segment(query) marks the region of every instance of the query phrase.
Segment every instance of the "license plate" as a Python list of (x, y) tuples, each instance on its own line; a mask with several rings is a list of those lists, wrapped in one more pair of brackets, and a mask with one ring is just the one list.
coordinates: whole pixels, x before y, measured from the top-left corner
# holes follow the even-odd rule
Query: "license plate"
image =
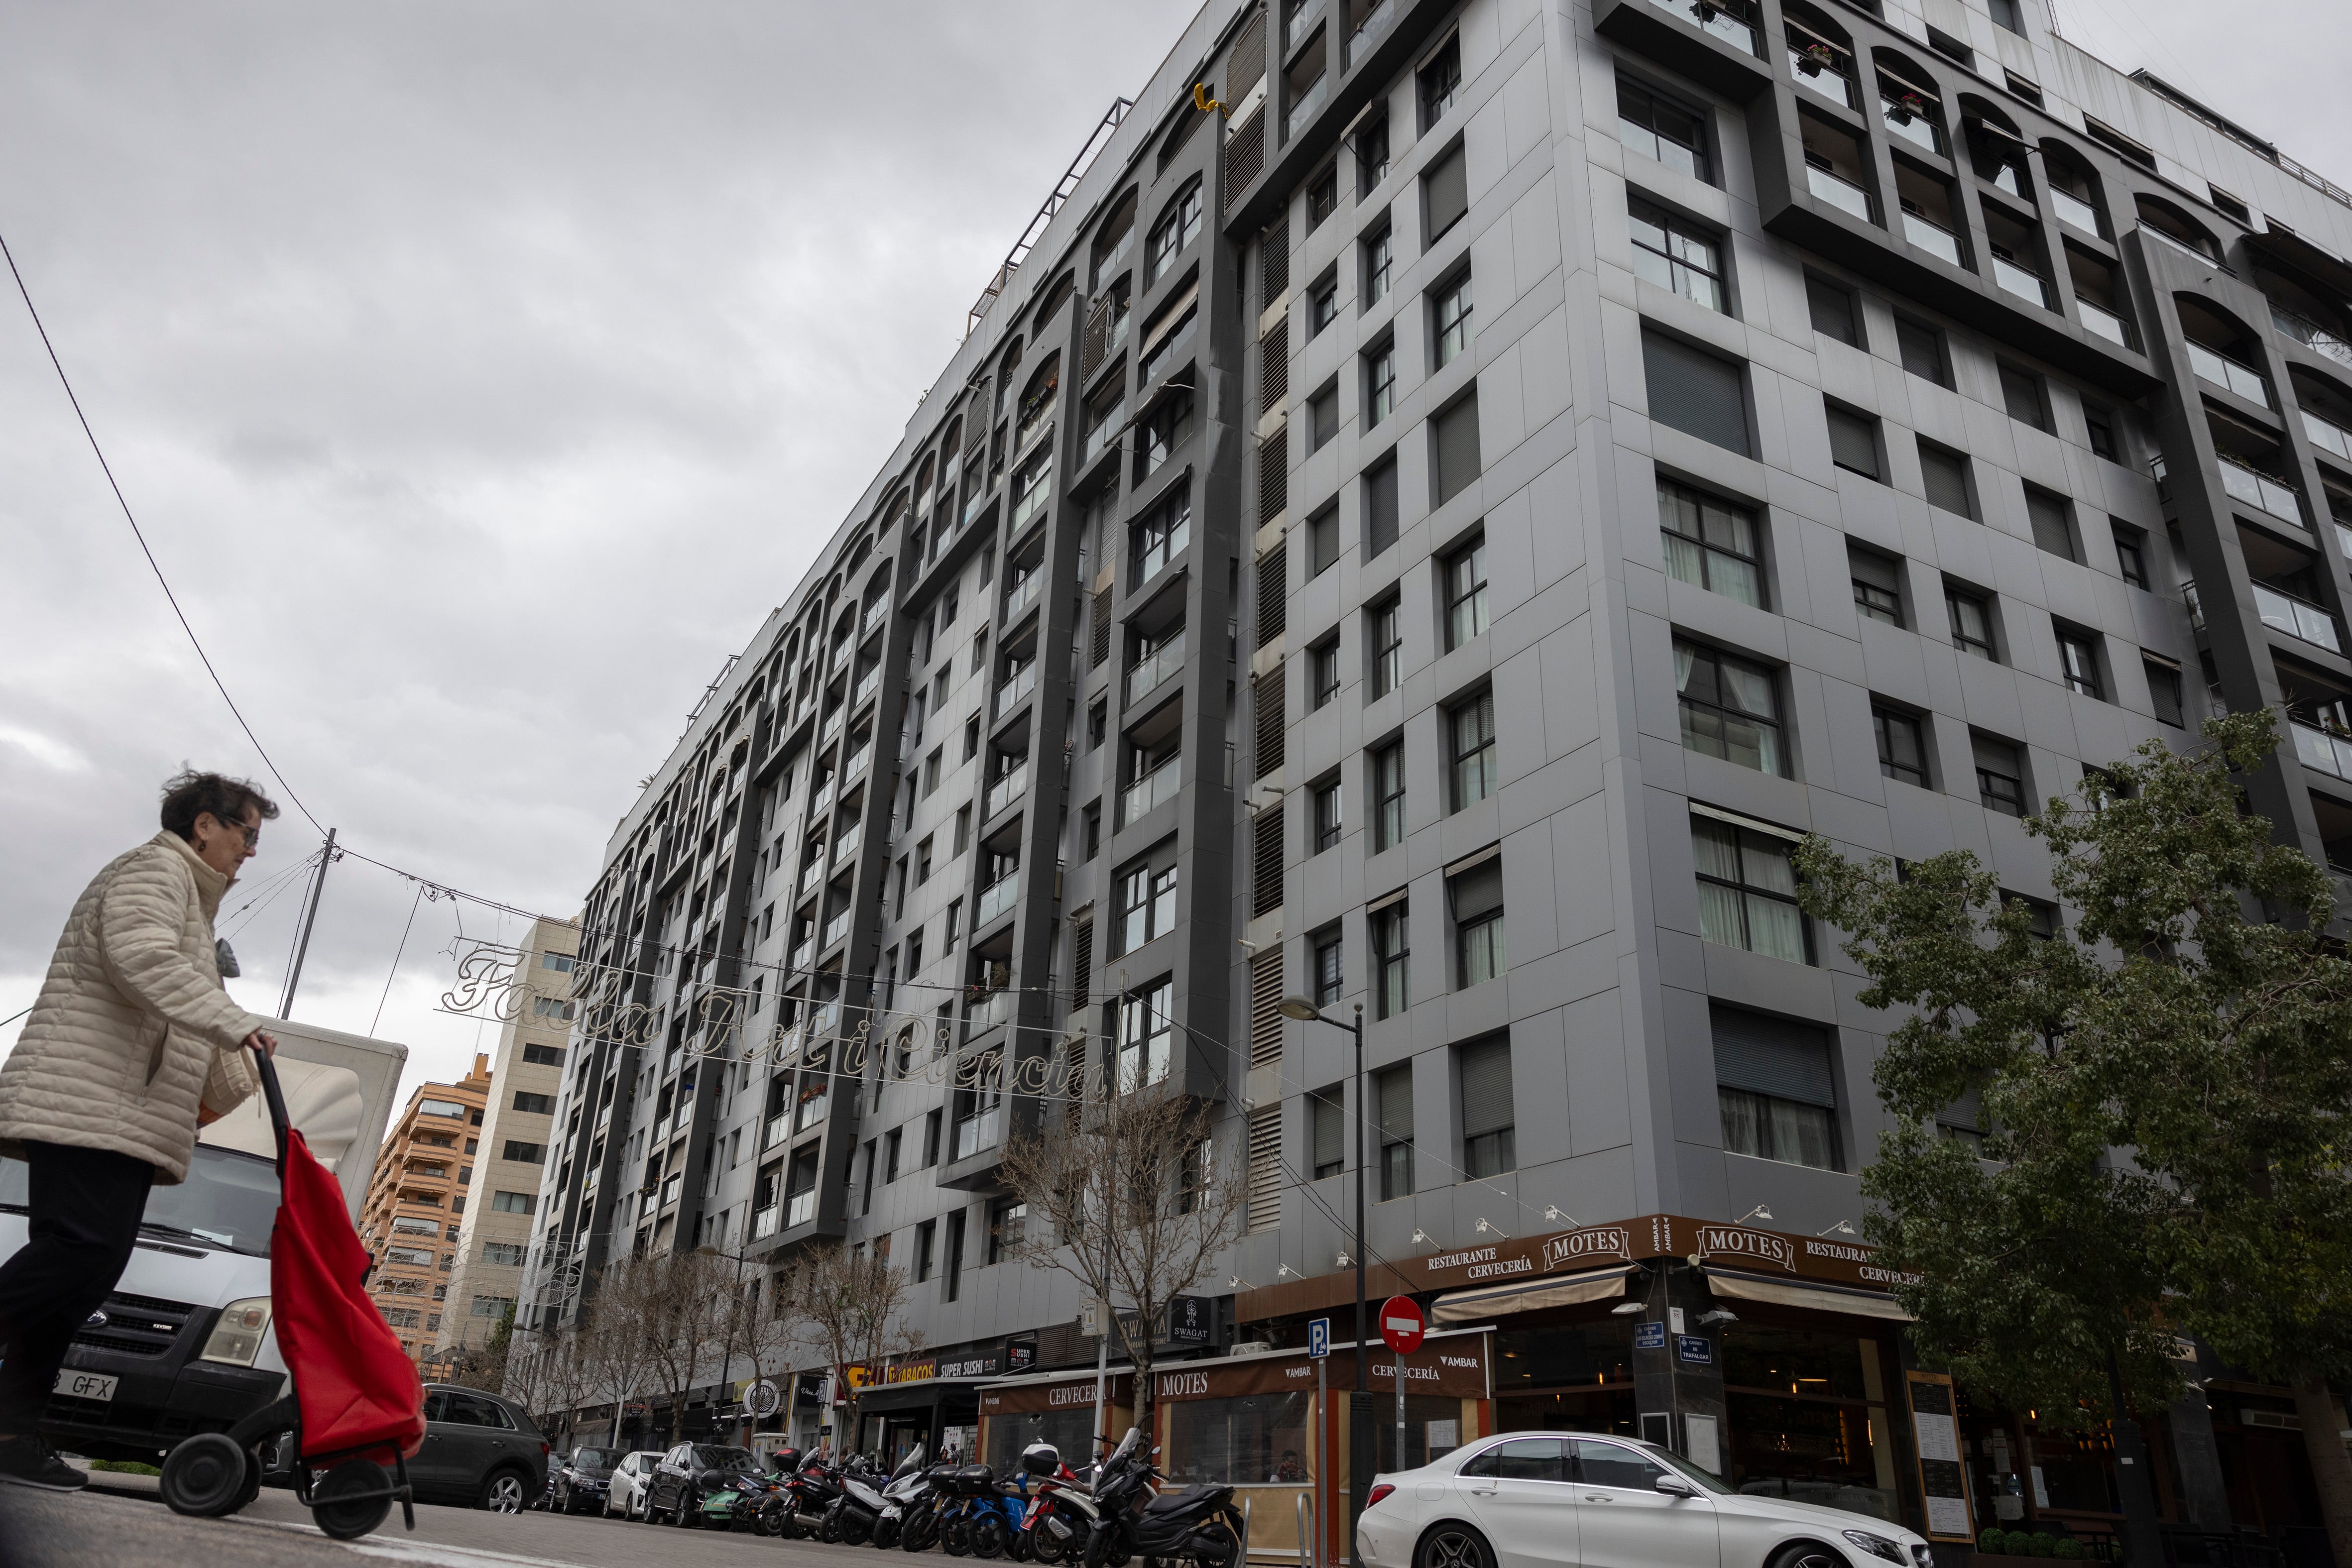
[(100, 1402), (110, 1402), (115, 1395), (119, 1382), (118, 1376), (86, 1373), (68, 1368), (58, 1371), (52, 1392), (58, 1396)]

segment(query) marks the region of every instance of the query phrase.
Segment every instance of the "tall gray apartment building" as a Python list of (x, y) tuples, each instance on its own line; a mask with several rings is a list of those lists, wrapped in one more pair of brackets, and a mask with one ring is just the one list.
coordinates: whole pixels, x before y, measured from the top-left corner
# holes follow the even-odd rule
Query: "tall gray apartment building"
[[(1986, 1524), (2110, 1518), (2113, 1457), (1958, 1394), (1917, 1365), (1856, 1225), (1856, 1177), (1885, 1123), (1870, 1078), (1881, 1035), (1833, 939), (1795, 910), (1789, 851), (1801, 834), (1908, 859), (1966, 846), (2056, 921), (2045, 854), (2018, 819), (2146, 740), (2182, 746), (2209, 711), (2284, 707), (2292, 742), (2253, 784), (2254, 805), (2313, 855), (2352, 866), (2352, 671), (2342, 619), (2352, 551), (2352, 195), (2162, 80), (2117, 73), (2055, 36), (2043, 0), (1212, 0), (1055, 189), (854, 512), (719, 680), (613, 837), (582, 925), (581, 998), (524, 1287), (526, 1322), (568, 1322), (607, 1259), (710, 1245), (771, 1267), (819, 1238), (883, 1250), (911, 1277), (929, 1362), (883, 1376), (866, 1405), (893, 1445), (981, 1421), (991, 1391), (1093, 1362), (1070, 1281), (998, 1260), (1020, 1212), (997, 1182), (1000, 1155), (1075, 1067), (1198, 1097), (1219, 1110), (1215, 1160), (1247, 1172), (1248, 1233), (1211, 1281), (1213, 1342), (1171, 1355), (1293, 1354), (1313, 1316), (1350, 1331), (1353, 1130), (1363, 1129), (1374, 1291), (1411, 1291), (1486, 1368), (1484, 1390), (1414, 1396), (1417, 1452), (1485, 1431), (1559, 1424), (1650, 1433), (1748, 1485), (1842, 1499), (1959, 1538)], [(2301, 1438), (2253, 1385), (2159, 1422), (2173, 1517), (2293, 1528)], [(1171, 1393), (1169, 1451), (1204, 1478), (1296, 1448), (1328, 1486), (1320, 1431)], [(1286, 994), (1364, 1020), (1362, 1102), (1346, 1030), (1283, 1018)], [(1916, 1451), (1929, 1418), (1956, 1423), (1962, 1465)]]

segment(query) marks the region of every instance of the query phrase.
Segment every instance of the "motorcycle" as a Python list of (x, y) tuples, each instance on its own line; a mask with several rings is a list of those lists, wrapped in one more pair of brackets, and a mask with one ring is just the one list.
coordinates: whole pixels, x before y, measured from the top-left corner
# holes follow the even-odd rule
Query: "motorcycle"
[(798, 1540), (819, 1534), (825, 1516), (839, 1494), (822, 1452), (805, 1457), (792, 1449), (777, 1455), (783, 1479), (782, 1488), (763, 1507), (763, 1518), (771, 1526), (765, 1533)]
[(730, 1528), (758, 1535), (774, 1535), (781, 1523), (781, 1511), (769, 1508), (785, 1485), (786, 1476), (782, 1473), (772, 1472), (754, 1477), (745, 1477), (734, 1493), (730, 1518)]
[(959, 1466), (950, 1462), (932, 1466), (922, 1473), (922, 1488), (903, 1509), (899, 1544), (910, 1553), (927, 1551), (937, 1542), (943, 1511), (952, 1497), (952, 1479)]
[(1155, 1495), (1155, 1484), (1165, 1478), (1139, 1446), (1139, 1430), (1131, 1427), (1117, 1452), (1099, 1468), (1094, 1499), (1100, 1510), (1084, 1545), (1083, 1568), (1116, 1568), (1134, 1558), (1190, 1560), (1204, 1568), (1237, 1568), (1244, 1520), (1234, 1501), (1236, 1489), (1228, 1485), (1197, 1485)]
[(864, 1456), (858, 1456), (850, 1466), (843, 1468), (836, 1476), (841, 1493), (826, 1511), (819, 1534), (819, 1540), (838, 1541), (852, 1545), (866, 1545), (871, 1541), (889, 1505), (881, 1493), (886, 1482)]
[(1100, 1510), (1093, 1498), (1091, 1481), (1064, 1464), (1055, 1447), (1043, 1441), (1032, 1444), (1022, 1455), (1021, 1465), (1024, 1477), (1037, 1484), (1016, 1536), (1034, 1561), (1045, 1563), (1059, 1563), (1083, 1548)]
[(970, 1464), (954, 1470), (950, 1484), (950, 1496), (940, 1513), (938, 1537), (940, 1547), (951, 1556), (975, 1556), (991, 1560), (1007, 1554), (1021, 1562), (1029, 1556), (1019, 1531), (1024, 1510), (1019, 1493), (1010, 1495), (987, 1464)]
[(926, 1450), (919, 1445), (906, 1456), (879, 1490), (884, 1507), (872, 1532), (872, 1544), (878, 1550), (890, 1550), (899, 1544), (907, 1510), (921, 1497), (925, 1484), (922, 1462)]

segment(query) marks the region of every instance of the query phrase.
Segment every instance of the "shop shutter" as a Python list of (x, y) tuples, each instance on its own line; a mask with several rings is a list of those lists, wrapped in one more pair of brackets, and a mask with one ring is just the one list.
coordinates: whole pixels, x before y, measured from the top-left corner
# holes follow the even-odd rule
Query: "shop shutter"
[(1279, 1064), (1282, 1042), (1282, 1016), (1277, 1009), (1282, 997), (1283, 956), (1279, 945), (1254, 956), (1251, 965), (1251, 1024), (1250, 1065), (1255, 1068)]
[(1232, 131), (1223, 147), (1224, 187), (1228, 204), (1233, 196), (1246, 190), (1263, 172), (1265, 147), (1265, 110), (1262, 106)]
[(1263, 527), (1280, 517), (1286, 509), (1287, 480), (1287, 423), (1276, 429), (1258, 447), (1258, 526)]
[(1825, 1107), (1835, 1107), (1834, 1079), (1827, 1034), (1820, 1029), (1730, 1008), (1716, 1007), (1711, 1015), (1714, 1055), (1718, 1085)]
[(1283, 768), (1286, 731), (1285, 697), (1286, 687), (1283, 668), (1279, 665), (1264, 676), (1254, 681), (1252, 688), (1255, 716), (1255, 778), (1262, 778)]
[(1383, 1072), (1378, 1077), (1379, 1124), (1382, 1144), (1411, 1142), (1414, 1134), (1412, 1067), (1407, 1063)]
[(1286, 543), (1276, 545), (1257, 561), (1256, 643), (1262, 648), (1283, 635), (1286, 628)]
[(1335, 1086), (1325, 1093), (1307, 1096), (1312, 1116), (1313, 1165), (1317, 1170), (1345, 1161), (1344, 1113), (1339, 1101), (1344, 1090)]
[(1279, 1224), (1282, 1181), (1280, 1105), (1271, 1105), (1250, 1111), (1247, 1122), (1247, 1230), (1253, 1233), (1272, 1228)]
[(1286, 317), (1271, 327), (1260, 343), (1260, 407), (1262, 412), (1270, 412), (1282, 406), (1286, 400), (1288, 382), (1288, 331)]
[(1253, 917), (1263, 916), (1282, 906), (1284, 900), (1284, 811), (1279, 806), (1261, 810), (1253, 823), (1254, 845), (1253, 883)]
[(1093, 600), (1091, 667), (1100, 667), (1108, 662), (1110, 649), (1113, 588), (1106, 587), (1096, 594)]
[(1074, 923), (1072, 939), (1071, 1010), (1082, 1009), (1087, 1005), (1093, 957), (1093, 922), (1091, 917)]
[(1464, 1138), (1472, 1138), (1515, 1127), (1509, 1044), (1507, 1037), (1464, 1047), (1460, 1054), (1460, 1074)]

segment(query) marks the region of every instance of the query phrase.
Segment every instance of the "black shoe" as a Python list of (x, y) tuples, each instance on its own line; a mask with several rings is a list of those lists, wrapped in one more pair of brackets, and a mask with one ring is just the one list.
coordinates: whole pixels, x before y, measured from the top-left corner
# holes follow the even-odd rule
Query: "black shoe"
[(0, 1482), (58, 1491), (77, 1491), (88, 1486), (88, 1474), (61, 1460), (44, 1439), (36, 1435), (0, 1440)]

